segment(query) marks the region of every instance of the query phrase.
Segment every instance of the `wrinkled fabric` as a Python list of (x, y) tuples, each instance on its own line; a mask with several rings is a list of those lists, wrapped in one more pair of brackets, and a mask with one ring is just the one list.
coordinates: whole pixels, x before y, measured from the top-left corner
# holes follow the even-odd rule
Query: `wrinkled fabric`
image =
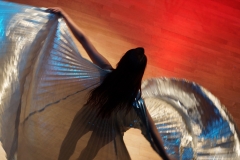
[(124, 133), (130, 128), (139, 128), (155, 150), (159, 153), (150, 134), (146, 112), (146, 107), (154, 121), (159, 132), (163, 139), (165, 148), (168, 153), (178, 159), (239, 159), (239, 136), (235, 124), (222, 104), (210, 93), (202, 87), (194, 83), (183, 80), (159, 78), (145, 81), (142, 85), (142, 99), (137, 98), (129, 113), (125, 116), (125, 111), (121, 111), (108, 119), (102, 119), (96, 116), (96, 111), (85, 105), (89, 92), (101, 83), (104, 78), (110, 71), (102, 69), (82, 57), (72, 39), (64, 20), (55, 15), (45, 12), (45, 9), (26, 6), (0, 1), (0, 8), (0, 118), (0, 140), (9, 160), (15, 159), (22, 160), (41, 160), (45, 159), (49, 160), (64, 159), (106, 159), (130, 159), (129, 155), (123, 140)]

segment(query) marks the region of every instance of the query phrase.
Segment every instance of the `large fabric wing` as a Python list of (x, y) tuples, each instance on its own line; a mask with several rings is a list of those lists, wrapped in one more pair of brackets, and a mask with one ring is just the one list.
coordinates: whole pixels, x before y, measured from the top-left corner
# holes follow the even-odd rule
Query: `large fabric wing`
[(193, 159), (232, 159), (236, 160), (239, 159), (240, 153), (239, 139), (240, 135), (231, 116), (217, 98), (204, 88), (193, 82), (179, 79), (159, 78), (146, 80), (142, 85), (142, 96), (145, 102), (147, 108), (154, 121), (159, 132), (164, 142), (165, 148), (170, 156), (171, 155), (178, 159), (186, 160)]
[(0, 1), (0, 8), (1, 26), (0, 30), (1, 48), (0, 54), (1, 58), (0, 90), (1, 120), (1, 130), (0, 134), (3, 145), (9, 159), (12, 159), (16, 151), (18, 143), (18, 125), (21, 132), (21, 127), (25, 125), (26, 121), (32, 116), (57, 103), (84, 90), (89, 90), (99, 84), (102, 77), (109, 72), (101, 69), (97, 66), (82, 57), (79, 53), (69, 33), (65, 22), (54, 15), (46, 12), (42, 9)]

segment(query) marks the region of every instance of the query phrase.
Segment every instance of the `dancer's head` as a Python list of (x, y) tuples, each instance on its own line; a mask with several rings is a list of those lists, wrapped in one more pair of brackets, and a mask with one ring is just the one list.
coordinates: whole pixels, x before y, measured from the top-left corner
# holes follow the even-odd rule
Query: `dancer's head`
[(126, 76), (131, 75), (131, 78), (135, 79), (137, 81), (141, 81), (147, 63), (147, 59), (144, 53), (144, 49), (139, 47), (140, 48), (131, 49), (126, 52), (123, 56), (118, 63), (116, 70), (119, 74), (125, 74)]
[(92, 91), (89, 97), (87, 104), (94, 108), (97, 108), (100, 116), (106, 117), (110, 116), (113, 112), (118, 111), (125, 108), (127, 112), (132, 108), (132, 104), (138, 93), (141, 89), (141, 83), (142, 79), (146, 66), (147, 62), (147, 58), (144, 53), (144, 48), (136, 48), (130, 50), (125, 53), (118, 63), (116, 68), (112, 72), (108, 74), (101, 84), (101, 85), (94, 89)]

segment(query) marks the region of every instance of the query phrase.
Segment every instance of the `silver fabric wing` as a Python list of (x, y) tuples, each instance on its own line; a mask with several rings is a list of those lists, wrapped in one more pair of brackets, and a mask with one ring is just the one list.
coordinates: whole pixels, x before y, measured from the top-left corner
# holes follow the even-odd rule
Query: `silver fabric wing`
[(154, 79), (150, 79), (142, 83), (142, 96), (151, 115), (164, 142), (165, 148), (170, 155), (172, 155), (178, 159), (186, 160), (193, 159), (233, 159), (235, 160), (240, 159), (239, 133), (230, 115), (225, 108), (219, 101), (217, 98), (204, 88), (195, 83), (184, 80), (161, 78)]
[(19, 131), (26, 121), (35, 114), (42, 111), (46, 108), (84, 90), (88, 90), (94, 87), (100, 83), (101, 78), (110, 71), (103, 70), (82, 57), (70, 36), (68, 29), (65, 23), (55, 15), (45, 12), (44, 9), (10, 3), (1, 1), (0, 4), (0, 65), (0, 106), (1, 110), (0, 115), (0, 136), (4, 149), (8, 156), (12, 160), (17, 151)]

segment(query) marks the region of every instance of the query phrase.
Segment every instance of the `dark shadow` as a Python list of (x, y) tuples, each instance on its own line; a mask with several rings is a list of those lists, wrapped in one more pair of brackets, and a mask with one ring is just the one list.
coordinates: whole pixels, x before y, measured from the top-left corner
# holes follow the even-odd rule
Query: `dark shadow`
[(98, 120), (101, 118), (96, 118), (96, 113), (92, 110), (90, 110), (88, 106), (83, 106), (83, 108), (78, 111), (73, 120), (69, 130), (67, 134), (62, 143), (59, 155), (58, 160), (68, 160), (73, 154), (75, 150), (77, 144), (80, 138), (90, 131), (92, 131), (92, 133), (87, 145), (82, 151), (79, 157), (78, 156), (78, 160), (92, 160), (97, 154), (99, 150), (107, 144), (115, 139), (115, 137), (114, 133), (109, 134), (109, 129), (111, 129), (111, 119), (107, 120)]

